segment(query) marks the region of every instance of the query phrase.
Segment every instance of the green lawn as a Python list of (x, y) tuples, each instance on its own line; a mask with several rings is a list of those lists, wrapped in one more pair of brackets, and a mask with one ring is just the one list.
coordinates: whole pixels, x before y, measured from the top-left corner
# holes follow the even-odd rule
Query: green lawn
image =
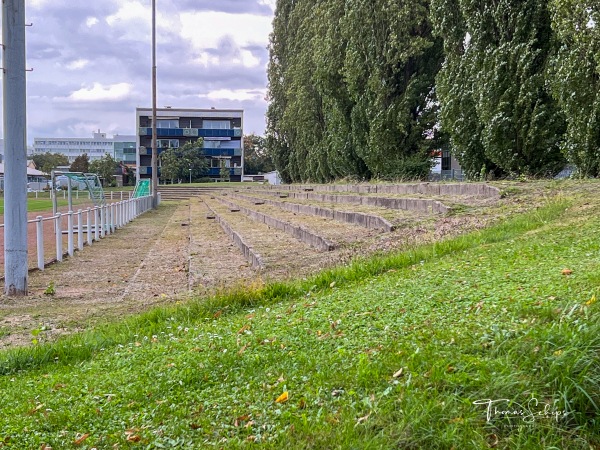
[[(37, 198), (28, 198), (27, 207), (28, 212), (52, 212), (52, 201), (48, 198)], [(73, 205), (85, 203), (90, 203), (86, 196), (79, 199), (73, 199)], [(0, 197), (0, 214), (4, 214), (4, 199)], [(68, 205), (68, 201), (63, 199), (59, 199), (58, 202), (59, 207)]]
[[(253, 286), (227, 294), (152, 312), (51, 344), (0, 352), (0, 447), (20, 449), (124, 448), (420, 449), (556, 448), (588, 450), (600, 446), (600, 311), (600, 206), (574, 207), (560, 199), (536, 211), (477, 233), (395, 254), (376, 257), (324, 272), (308, 280)], [(44, 331), (34, 330), (35, 338), (43, 340)]]

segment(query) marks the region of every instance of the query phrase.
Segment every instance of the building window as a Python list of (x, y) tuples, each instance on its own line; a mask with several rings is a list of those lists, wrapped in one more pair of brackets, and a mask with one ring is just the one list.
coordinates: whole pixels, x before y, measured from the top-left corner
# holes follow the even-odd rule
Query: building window
[(177, 139), (163, 139), (161, 140), (157, 140), (157, 148), (179, 148), (179, 140)]
[(203, 120), (203, 129), (230, 129), (231, 127), (231, 122), (228, 120)]
[(168, 120), (165, 119), (161, 120), (157, 120), (157, 128), (162, 128), (162, 129), (166, 128), (171, 129), (179, 128), (179, 120), (177, 119), (170, 119)]

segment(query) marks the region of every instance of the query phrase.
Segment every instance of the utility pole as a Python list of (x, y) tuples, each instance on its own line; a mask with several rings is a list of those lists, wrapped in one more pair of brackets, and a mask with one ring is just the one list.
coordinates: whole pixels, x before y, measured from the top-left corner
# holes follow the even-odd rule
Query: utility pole
[(152, 173), (152, 205), (153, 209), (157, 209), (158, 205), (158, 176), (157, 172), (158, 168), (157, 159), (157, 112), (156, 73), (156, 0), (152, 0), (152, 145), (151, 169)]
[(20, 296), (27, 295), (28, 270), (27, 231), (27, 185), (26, 142), (26, 91), (25, 26), (25, 0), (3, 0), (2, 13), (3, 79), (3, 123), (5, 152), (4, 175), (4, 232), (5, 294), (11, 296)]

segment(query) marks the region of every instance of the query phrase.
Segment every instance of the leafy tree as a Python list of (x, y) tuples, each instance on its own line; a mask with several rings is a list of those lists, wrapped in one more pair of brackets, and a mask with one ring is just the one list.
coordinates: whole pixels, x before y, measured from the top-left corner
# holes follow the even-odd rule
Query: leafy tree
[(175, 180), (188, 179), (191, 170), (192, 179), (200, 177), (205, 174), (208, 167), (208, 163), (202, 151), (203, 139), (201, 138), (194, 142), (188, 142), (181, 147), (164, 150), (159, 156), (160, 168), (160, 177), (163, 181), (170, 180), (172, 184)]
[(244, 172), (247, 174), (255, 174), (269, 172), (274, 170), (274, 165), (265, 145), (265, 141), (264, 137), (253, 134), (244, 136)]
[(432, 0), (432, 19), (438, 34), (443, 37), (446, 57), (445, 64), (437, 79), (437, 90), (442, 110), (441, 117), (442, 127), (450, 136), (452, 146), (461, 164), (471, 177), (484, 170), (502, 174), (512, 173), (537, 174), (553, 173), (563, 166), (564, 160), (560, 151), (560, 143), (565, 127), (564, 120), (547, 87), (546, 70), (554, 45), (546, 0), (507, 0), (482, 4), (471, 0)]
[(89, 171), (92, 173), (96, 173), (100, 178), (104, 186), (115, 186), (115, 180), (114, 176), (118, 169), (119, 164), (111, 155), (107, 154), (100, 159), (96, 160), (90, 162), (89, 167)]
[(587, 0), (551, 0), (552, 26), (560, 43), (560, 47), (552, 61), (551, 75), (549, 78), (553, 93), (566, 117), (567, 129), (562, 149), (569, 161), (576, 165), (581, 176), (600, 176), (600, 3)]
[(220, 163), (220, 177), (222, 181), (230, 181), (230, 170), (226, 165), (226, 164), (225, 160), (221, 160)]
[(89, 158), (87, 154), (82, 154), (84, 155), (77, 156), (71, 165), (69, 170), (72, 172), (81, 172), (85, 173), (89, 172), (89, 166), (90, 162)]
[(342, 177), (368, 178), (373, 176), (387, 178), (425, 176), (430, 169), (430, 150), (434, 145), (437, 104), (435, 97), (434, 80), (443, 58), (441, 40), (433, 37), (428, 15), (429, 0), (420, 0), (410, 3), (393, 0), (295, 0), (278, 0), (270, 41), (269, 92), (266, 145), (275, 165), (285, 181), (327, 181)]
[(39, 170), (45, 173), (50, 174), (52, 170), (53, 170), (60, 166), (65, 166), (69, 165), (68, 157), (62, 154), (46, 152), (47, 153), (34, 155), (31, 157)]

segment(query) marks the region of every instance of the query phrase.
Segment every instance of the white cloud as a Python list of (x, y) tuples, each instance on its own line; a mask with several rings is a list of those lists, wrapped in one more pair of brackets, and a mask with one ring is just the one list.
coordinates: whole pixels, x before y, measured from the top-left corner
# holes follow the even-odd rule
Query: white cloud
[(189, 40), (196, 49), (201, 50), (211, 48), (216, 48), (220, 40), (224, 37), (230, 35), (234, 36), (235, 42), (241, 47), (249, 45), (259, 45), (266, 46), (271, 28), (272, 17), (244, 14), (232, 14), (221, 12), (190, 12), (180, 14), (181, 26), (180, 34), (183, 38)]
[(70, 62), (66, 67), (71, 70), (75, 70), (82, 69), (87, 66), (90, 62), (89, 60), (85, 59), (77, 59), (77, 60)]
[(245, 101), (251, 101), (264, 100), (266, 94), (266, 90), (262, 89), (254, 89), (250, 90), (246, 89), (238, 89), (234, 90), (226, 89), (221, 89), (214, 91), (210, 92), (206, 95), (200, 97), (205, 97), (211, 100), (222, 100)]
[(150, 19), (149, 8), (138, 1), (123, 1), (119, 9), (116, 13), (111, 15), (106, 18), (106, 22), (111, 26), (114, 26), (120, 23), (143, 20), (141, 21), (149, 21)]
[(276, 0), (259, 0), (259, 5), (266, 5), (270, 7), (273, 11), (275, 11), (276, 5)]
[(95, 17), (88, 17), (86, 20), (86, 25), (89, 29), (90, 28), (98, 24), (99, 22), (99, 20)]
[(242, 66), (248, 68), (255, 68), (259, 66), (261, 61), (248, 50), (241, 50), (236, 56), (232, 57), (223, 58), (217, 55), (204, 51), (200, 52), (199, 56), (194, 61), (206, 68), (212, 66)]
[(129, 83), (119, 83), (106, 86), (96, 82), (90, 87), (85, 87), (73, 92), (69, 95), (68, 99), (74, 101), (112, 101), (121, 100), (127, 97), (130, 93), (133, 87), (133, 85)]

